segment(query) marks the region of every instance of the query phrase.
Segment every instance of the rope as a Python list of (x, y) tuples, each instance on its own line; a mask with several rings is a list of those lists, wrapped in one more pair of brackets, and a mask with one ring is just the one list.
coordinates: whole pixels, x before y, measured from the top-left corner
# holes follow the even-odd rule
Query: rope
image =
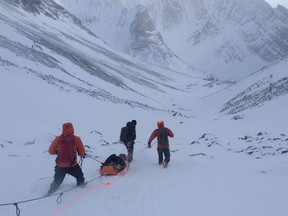
[(82, 165), (85, 158), (86, 157), (81, 157), (80, 161), (79, 159), (79, 164), (82, 170)]
[[(21, 212), (19, 207), (18, 204), (20, 204), (34, 201), (39, 200), (50, 197), (58, 195), (56, 196), (58, 196), (56, 200), (57, 204), (60, 204), (62, 201), (62, 197), (64, 193), (71, 191), (79, 187), (80, 186), (76, 186), (74, 187), (73, 187), (64, 191), (56, 193), (43, 196), (31, 199), (19, 201), (17, 202), (6, 203), (0, 204), (0, 208), (2, 206), (14, 205), (16, 209), (16, 215), (19, 216)], [(83, 185), (86, 185), (91, 182), (94, 181), (99, 178), (99, 179), (103, 176), (98, 176), (94, 178), (84, 183), (86, 184)]]
[(63, 193), (60, 193), (56, 200), (57, 204), (60, 204), (62, 201), (62, 197)]
[[(43, 199), (54, 196), (58, 196), (57, 197), (56, 201), (59, 205), (62, 201), (62, 197), (64, 194), (65, 193), (73, 190), (79, 187), (80, 186), (77, 186), (73, 187), (64, 191), (56, 193), (43, 196), (31, 199), (24, 200), (16, 202), (4, 203), (0, 204), (0, 208), (2, 206), (14, 205), (16, 210), (16, 215), (19, 216), (20, 216), (21, 212), (21, 211), (18, 205), (24, 203), (35, 201)], [(96, 177), (86, 182), (85, 182), (84, 186), (91, 182), (96, 180), (97, 179), (101, 179), (102, 175), (100, 175)], [(103, 164), (102, 162), (96, 159), (90, 155), (86, 154), (85, 156), (86, 156), (102, 164)], [(84, 156), (83, 158), (81, 158), (79, 162), (81, 167), (84, 160)], [(140, 153), (138, 152), (145, 150), (143, 149), (147, 149), (147, 147), (144, 147), (134, 153)], [(128, 164), (126, 171), (130, 168), (129, 163)], [(154, 145), (156, 143), (154, 142), (150, 145)]]
[[(139, 152), (144, 150), (148, 148), (149, 147), (144, 147), (142, 148), (135, 152), (135, 153), (139, 153)], [(156, 143), (156, 141), (153, 141), (151, 144), (151, 146), (155, 145)]]
[(102, 164), (104, 163), (98, 160), (92, 156), (88, 154), (84, 155), (86, 156)]
[(16, 215), (19, 216), (20, 216), (20, 210), (17, 203), (14, 203), (14, 205), (16, 208)]

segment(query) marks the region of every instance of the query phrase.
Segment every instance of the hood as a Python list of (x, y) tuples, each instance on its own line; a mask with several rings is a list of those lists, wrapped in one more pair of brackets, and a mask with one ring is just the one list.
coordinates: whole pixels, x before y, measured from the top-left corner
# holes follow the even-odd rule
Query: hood
[(65, 135), (69, 135), (67, 134), (72, 135), (74, 134), (74, 129), (72, 123), (65, 123), (63, 124), (62, 133)]
[(164, 122), (162, 120), (158, 120), (160, 121), (157, 121), (157, 124), (158, 128), (164, 127)]

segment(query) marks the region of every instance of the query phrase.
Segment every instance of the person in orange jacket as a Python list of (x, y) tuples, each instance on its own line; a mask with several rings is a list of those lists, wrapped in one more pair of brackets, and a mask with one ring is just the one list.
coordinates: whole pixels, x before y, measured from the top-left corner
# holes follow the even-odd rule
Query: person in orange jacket
[(62, 183), (64, 179), (66, 174), (70, 174), (72, 176), (76, 178), (78, 186), (84, 185), (84, 181), (85, 181), (83, 172), (77, 161), (77, 153), (81, 157), (85, 157), (85, 151), (84, 146), (80, 138), (74, 135), (74, 129), (72, 123), (64, 123), (63, 125), (62, 134), (54, 139), (49, 148), (48, 152), (53, 155), (58, 155), (55, 161), (56, 163), (54, 176), (54, 180), (51, 185), (48, 194), (54, 193)]
[[(155, 129), (150, 136), (149, 140), (148, 141), (148, 148), (151, 148), (151, 143), (153, 139), (157, 137), (157, 145), (158, 159), (159, 165), (162, 165), (162, 163), (164, 167), (168, 167), (167, 166), (170, 160), (170, 156), (169, 141), (168, 137), (174, 137), (174, 135), (172, 131), (168, 128), (164, 127), (164, 123), (162, 120), (158, 120), (157, 123), (158, 129)], [(164, 162), (163, 160), (163, 153), (164, 155)]]

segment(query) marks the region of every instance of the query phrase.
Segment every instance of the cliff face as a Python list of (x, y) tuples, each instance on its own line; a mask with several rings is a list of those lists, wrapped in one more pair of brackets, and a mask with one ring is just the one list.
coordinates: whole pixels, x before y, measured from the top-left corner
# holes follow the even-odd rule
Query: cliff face
[(153, 61), (158, 63), (158, 65), (161, 61), (164, 65), (165, 60), (169, 65), (169, 61), (173, 58), (177, 58), (173, 52), (168, 48), (163, 39), (161, 33), (157, 32), (155, 26), (152, 21), (147, 8), (139, 6), (137, 8), (137, 12), (135, 18), (130, 27), (130, 38), (131, 36), (130, 44), (130, 50), (129, 52), (132, 56), (141, 58), (142, 61), (148, 61), (152, 62)]
[(59, 0), (60, 4), (78, 17), (87, 27), (113, 47), (148, 62), (168, 66), (176, 59), (181, 59), (193, 67), (217, 77), (227, 79), (238, 79), (244, 77), (261, 68), (287, 56), (288, 50), (288, 23), (288, 11), (283, 7), (273, 8), (263, 0), (244, 0), (240, 1), (234, 0), (159, 0), (151, 1), (135, 0), (99, 1), (85, 0), (81, 1), (73, 0)]
[[(175, 82), (175, 76), (189, 78), (190, 76), (184, 75), (174, 71), (168, 71), (161, 68), (143, 64), (131, 57), (113, 49), (88, 29), (82, 25), (80, 20), (71, 14), (52, 0), (35, 1), (35, 3), (28, 1), (18, 1), (4, 0), (0, 2), (0, 27), (2, 31), (0, 33), (0, 65), (5, 72), (17, 73), (19, 75), (40, 81), (44, 85), (51, 85), (63, 91), (73, 91), (91, 96), (97, 99), (102, 100), (145, 107), (146, 106), (143, 102), (139, 102), (147, 99), (151, 91), (156, 91), (163, 95), (169, 88), (173, 91), (179, 91), (178, 87), (183, 85)], [(135, 41), (142, 40), (145, 48), (145, 39), (141, 38), (138, 34), (135, 34)], [(153, 32), (153, 25), (149, 26), (149, 22), (147, 22), (146, 31)], [(131, 93), (138, 101), (133, 101), (127, 96), (127, 92)], [(139, 18), (147, 19), (147, 14), (142, 17), (140, 12)], [(134, 31), (142, 35), (139, 30)]]

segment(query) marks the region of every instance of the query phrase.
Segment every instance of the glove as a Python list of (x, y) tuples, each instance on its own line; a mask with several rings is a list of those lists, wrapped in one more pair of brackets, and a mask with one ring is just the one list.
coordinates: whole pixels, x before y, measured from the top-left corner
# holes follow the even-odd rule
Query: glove
[(151, 143), (148, 143), (148, 148), (151, 148)]
[(82, 158), (83, 158), (83, 159), (87, 157), (86, 153), (85, 152), (84, 156), (80, 157)]

